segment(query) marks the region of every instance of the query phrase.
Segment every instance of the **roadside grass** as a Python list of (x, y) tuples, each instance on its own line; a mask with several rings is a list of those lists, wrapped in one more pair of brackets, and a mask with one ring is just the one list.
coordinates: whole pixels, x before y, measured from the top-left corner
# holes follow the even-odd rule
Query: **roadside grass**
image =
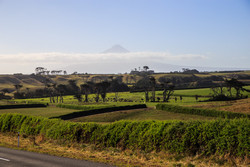
[(185, 114), (168, 112), (167, 111), (157, 110), (152, 108), (148, 108), (146, 109), (142, 109), (128, 110), (120, 111), (109, 113), (98, 114), (89, 116), (74, 118), (76, 119), (71, 119), (71, 121), (78, 122), (94, 122), (105, 123), (109, 123), (121, 120), (134, 120), (138, 121), (153, 120), (162, 120), (160, 121), (167, 120), (206, 120), (217, 119), (213, 117), (209, 117), (194, 115)]

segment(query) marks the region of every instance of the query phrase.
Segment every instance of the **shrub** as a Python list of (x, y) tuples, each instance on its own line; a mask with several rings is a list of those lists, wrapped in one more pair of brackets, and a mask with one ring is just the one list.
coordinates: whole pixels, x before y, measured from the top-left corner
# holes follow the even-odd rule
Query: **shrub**
[(145, 151), (163, 151), (168, 152), (189, 154), (220, 155), (229, 155), (241, 157), (249, 156), (250, 144), (249, 138), (250, 134), (250, 120), (246, 118), (235, 119), (233, 120), (227, 119), (208, 121), (189, 121), (185, 122), (177, 121), (120, 121), (110, 124), (104, 125), (93, 123), (76, 123), (53, 119), (49, 119), (40, 117), (26, 116), (18, 114), (2, 114), (0, 117), (0, 132), (19, 132), (26, 135), (37, 135), (42, 134), (48, 138), (60, 141), (67, 142), (90, 143), (106, 147), (118, 147), (126, 150), (126, 148), (135, 150), (139, 149)]
[(232, 119), (235, 118), (250, 118), (250, 115), (241, 113), (237, 113), (224, 111), (220, 111), (207, 109), (200, 109), (188, 107), (179, 106), (166, 104), (157, 104), (156, 107), (156, 109), (160, 110), (164, 110), (169, 112), (180, 113), (189, 114), (205, 116), (215, 117), (228, 118)]
[(64, 104), (57, 104), (56, 107), (65, 108), (79, 110), (92, 110), (97, 109), (104, 108), (113, 107), (109, 105), (102, 106), (104, 105), (91, 105), (93, 106), (89, 105), (80, 105)]

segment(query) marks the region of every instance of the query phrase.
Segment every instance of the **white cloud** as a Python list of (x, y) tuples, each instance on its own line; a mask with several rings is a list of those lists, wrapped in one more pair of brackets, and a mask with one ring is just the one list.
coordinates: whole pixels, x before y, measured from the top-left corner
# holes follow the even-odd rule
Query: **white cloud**
[[(0, 68), (1, 71), (10, 71), (6, 73), (13, 73), (13, 68), (16, 73), (17, 70), (21, 72), (20, 69), (25, 69), (24, 72), (29, 73), (33, 72), (35, 67), (39, 66), (43, 66), (49, 68), (60, 68), (64, 67), (77, 65), (82, 64), (89, 68), (83, 70), (93, 72), (93, 69), (90, 69), (92, 65), (98, 65), (99, 70), (101, 70), (103, 65), (107, 71), (107, 72), (116, 70), (113, 68), (118, 68), (123, 66), (129, 71), (132, 66), (146, 65), (154, 63), (155, 64), (164, 62), (170, 64), (168, 63), (172, 63), (183, 62), (181, 63), (189, 62), (200, 61), (208, 58), (204, 55), (190, 54), (186, 54), (174, 55), (170, 53), (156, 52), (141, 52), (119, 53), (87, 53), (83, 54), (79, 53), (67, 53), (52, 52), (48, 53), (32, 53), (26, 54), (22, 53), (18, 54), (0, 55), (0, 66), (10, 64), (12, 69)], [(105, 72), (105, 70), (98, 72)], [(96, 73), (99, 71), (95, 71)], [(71, 70), (74, 71), (74, 69)]]
[(173, 60), (182, 60), (184, 59), (189, 60), (202, 59), (206, 59), (206, 56), (203, 55), (189, 54), (173, 55), (169, 53), (153, 52), (142, 52), (120, 53), (109, 53), (111, 54), (103, 53), (96, 54), (92, 53), (88, 54), (88, 53), (84, 54), (74, 53), (66, 53), (52, 52), (50, 53), (33, 53), (25, 54), (21, 53), (21, 54), (0, 55), (0, 59), (2, 63), (28, 63), (26, 64), (33, 63), (42, 63), (55, 64), (59, 63), (72, 64), (78, 64), (80, 61), (88, 63), (88, 62), (105, 61), (115, 61), (128, 60), (132, 61), (136, 59), (136, 60), (151, 59), (152, 61)]

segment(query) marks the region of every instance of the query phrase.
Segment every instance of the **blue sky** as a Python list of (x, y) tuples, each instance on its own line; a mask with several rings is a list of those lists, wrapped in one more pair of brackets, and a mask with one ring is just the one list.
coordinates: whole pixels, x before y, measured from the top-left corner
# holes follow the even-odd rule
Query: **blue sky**
[[(36, 66), (45, 66), (49, 68), (68, 68), (69, 65), (74, 72), (74, 65), (80, 66), (81, 64), (85, 64), (86, 68), (78, 72), (89, 72), (98, 73), (92, 66), (98, 65), (101, 71), (109, 73), (125, 72), (126, 68), (128, 73), (133, 66), (141, 66), (148, 63), (157, 71), (163, 71), (164, 68), (157, 69), (157, 63), (173, 64), (183, 66), (224, 67), (241, 68), (250, 68), (250, 0), (0, 0), (0, 73), (11, 73), (15, 72), (32, 73)], [(120, 44), (131, 52), (127, 55), (100, 55), (99, 53), (116, 44)], [(103, 60), (113, 63), (114, 67), (109, 69)], [(126, 66), (124, 65), (123, 69), (118, 69), (124, 61), (121, 57), (126, 57)], [(101, 56), (102, 61), (98, 62)], [(9, 68), (11, 64), (13, 67)]]

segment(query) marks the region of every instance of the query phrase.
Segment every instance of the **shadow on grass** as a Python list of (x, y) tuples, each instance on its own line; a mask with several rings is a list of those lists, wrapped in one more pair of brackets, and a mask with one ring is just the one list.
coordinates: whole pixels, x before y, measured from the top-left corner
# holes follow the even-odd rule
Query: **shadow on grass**
[(107, 108), (99, 109), (89, 110), (83, 111), (79, 111), (63, 115), (56, 117), (50, 117), (53, 118), (58, 118), (63, 120), (67, 120), (80, 117), (93, 115), (98, 114), (112, 112), (124, 110), (130, 110), (135, 109), (146, 108), (148, 107), (144, 104), (140, 104), (136, 105), (122, 106), (120, 106)]

